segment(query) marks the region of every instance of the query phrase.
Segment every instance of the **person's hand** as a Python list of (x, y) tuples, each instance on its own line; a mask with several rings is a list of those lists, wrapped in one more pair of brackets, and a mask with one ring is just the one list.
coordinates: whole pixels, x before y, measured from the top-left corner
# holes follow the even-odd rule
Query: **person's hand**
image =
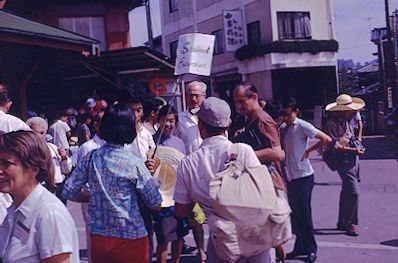
[(303, 161), (309, 158), (310, 151), (309, 153), (308, 149), (306, 149), (301, 159), (301, 161)]
[(67, 154), (65, 149), (61, 147), (59, 148), (58, 149), (58, 153), (60, 156), (62, 160), (66, 160), (67, 158)]
[(234, 137), (235, 137), (244, 132), (246, 130), (243, 128), (238, 130), (234, 133)]
[(356, 155), (361, 156), (363, 156), (365, 152), (365, 150), (360, 148), (357, 148), (356, 153)]
[(363, 138), (362, 140), (362, 137), (358, 137), (358, 141), (362, 142)]

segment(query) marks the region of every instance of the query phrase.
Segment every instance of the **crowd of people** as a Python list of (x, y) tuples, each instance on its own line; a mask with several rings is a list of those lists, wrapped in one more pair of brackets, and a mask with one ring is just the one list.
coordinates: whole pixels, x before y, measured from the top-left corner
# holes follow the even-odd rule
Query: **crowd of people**
[[(359, 120), (354, 118), (365, 105), (362, 100), (342, 94), (325, 108), (330, 117), (323, 132), (300, 117), (299, 101), (291, 97), (281, 102), (267, 102), (259, 98), (257, 88), (249, 82), (238, 83), (234, 88), (233, 99), (236, 112), (243, 118), (242, 126), (231, 130), (231, 108), (225, 101), (214, 97), (206, 98), (207, 86), (204, 82), (194, 81), (186, 85), (187, 110), (178, 113), (174, 106), (127, 88), (121, 91), (116, 102), (109, 105), (104, 101), (87, 100), (76, 121), (74, 112), (64, 111), (52, 125), (37, 115), (24, 122), (8, 113), (12, 104), (8, 85), (0, 84), (0, 262), (80, 262), (77, 228), (65, 205), (68, 200), (82, 203), (82, 212), (86, 225), (89, 262), (133, 262), (142, 263), (151, 262), (154, 252), (158, 263), (167, 263), (168, 245), (171, 244), (171, 262), (179, 262), (183, 252), (196, 249), (185, 244), (184, 237), (192, 230), (200, 262), (257, 262), (266, 263), (304, 257), (305, 262), (315, 262), (317, 258), (317, 246), (312, 218), (311, 201), (314, 184), (314, 170), (309, 160), (311, 152), (324, 152), (323, 157), (328, 166), (339, 174), (343, 183), (340, 195), (337, 228), (352, 236), (358, 236), (358, 187), (360, 182), (358, 156), (363, 155), (362, 132), (358, 134), (352, 125)], [(249, 254), (241, 253), (232, 261), (222, 256), (219, 242), (227, 247), (238, 242), (240, 237), (226, 230), (223, 237), (214, 232), (217, 227), (211, 218), (221, 216), (215, 208), (215, 200), (209, 194), (209, 186), (231, 160), (232, 147), (238, 151), (233, 161), (248, 169), (265, 166), (264, 178), (271, 178), (273, 187), (269, 194), (287, 201), (291, 209), (291, 226), (296, 237), (293, 251), (286, 253), (282, 242)], [(203, 223), (209, 223), (210, 238), (206, 249)], [(78, 152), (72, 150), (72, 132), (77, 136)], [(265, 200), (252, 200), (254, 204)], [(75, 131), (68, 124), (73, 123)]]

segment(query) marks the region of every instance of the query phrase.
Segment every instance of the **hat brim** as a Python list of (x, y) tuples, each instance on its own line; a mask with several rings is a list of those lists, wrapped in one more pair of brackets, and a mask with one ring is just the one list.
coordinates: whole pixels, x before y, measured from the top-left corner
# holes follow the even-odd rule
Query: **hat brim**
[(328, 104), (325, 108), (326, 111), (356, 111), (362, 109), (364, 106), (365, 108), (365, 103), (363, 100), (359, 98), (353, 97), (352, 99), (352, 103), (347, 105), (340, 105), (335, 102)]

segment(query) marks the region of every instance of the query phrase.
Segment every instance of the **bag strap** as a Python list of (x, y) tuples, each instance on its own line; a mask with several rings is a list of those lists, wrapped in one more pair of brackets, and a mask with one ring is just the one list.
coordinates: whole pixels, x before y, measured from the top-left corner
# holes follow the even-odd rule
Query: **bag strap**
[(239, 150), (238, 143), (235, 143), (231, 145), (229, 152), (229, 158), (227, 162), (228, 163), (232, 161), (236, 161), (239, 153)]

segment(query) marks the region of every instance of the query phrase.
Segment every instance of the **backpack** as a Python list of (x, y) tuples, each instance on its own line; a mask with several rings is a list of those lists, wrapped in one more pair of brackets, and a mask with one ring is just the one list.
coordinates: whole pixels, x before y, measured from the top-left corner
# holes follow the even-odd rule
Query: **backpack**
[(245, 167), (236, 160), (239, 148), (239, 144), (233, 144), (230, 150), (230, 157), (226, 165), (226, 169), (216, 174), (209, 184), (209, 195), (212, 201), (213, 209), (214, 213), (208, 217), (209, 228), (211, 233), (210, 238), (218, 257), (222, 258), (229, 262), (234, 262), (242, 256), (249, 257), (257, 255), (268, 249), (275, 247), (288, 241), (291, 237), (290, 208), (285, 198), (279, 197), (275, 189), (270, 175), (266, 166), (262, 165), (254, 168)]
[(335, 152), (329, 147), (326, 147), (323, 152), (322, 157), (322, 159), (326, 164), (329, 168), (330, 170), (335, 171), (337, 170), (337, 156)]

